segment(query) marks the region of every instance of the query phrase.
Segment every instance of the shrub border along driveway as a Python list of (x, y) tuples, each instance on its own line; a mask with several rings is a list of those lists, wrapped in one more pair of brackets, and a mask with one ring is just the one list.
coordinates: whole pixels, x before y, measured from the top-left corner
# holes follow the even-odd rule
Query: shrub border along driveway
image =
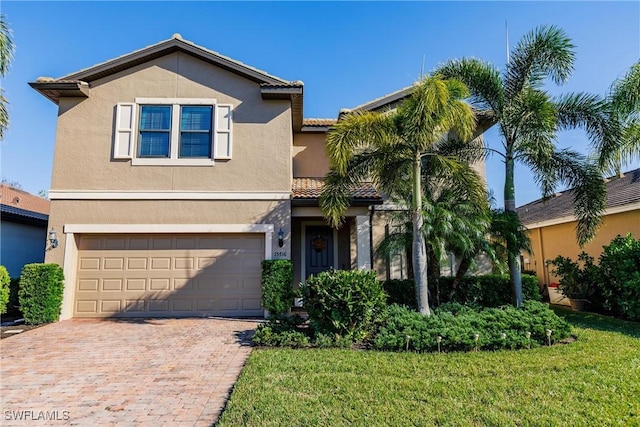
[(256, 325), (255, 321), (189, 318), (183, 319), (106, 320), (74, 319), (51, 324), (2, 341), (1, 364), (2, 425), (129, 425), (133, 424), (209, 426), (216, 421), (251, 350), (250, 339)]

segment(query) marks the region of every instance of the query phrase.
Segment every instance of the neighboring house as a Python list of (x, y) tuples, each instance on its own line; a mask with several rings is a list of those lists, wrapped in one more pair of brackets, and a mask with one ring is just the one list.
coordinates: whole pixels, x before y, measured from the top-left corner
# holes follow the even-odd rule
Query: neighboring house
[[(65, 269), (65, 286), (62, 317), (223, 315), (227, 316), (261, 316), (261, 260), (286, 257), (294, 263), (296, 283), (329, 268), (371, 268), (372, 244), (380, 230), (372, 209), (383, 199), (369, 183), (354, 189), (345, 224), (338, 231), (327, 226), (318, 205), (318, 196), (330, 164), (325, 152), (325, 137), (334, 119), (303, 119), (303, 82), (284, 80), (174, 36), (170, 39), (58, 79), (40, 78), (29, 85), (59, 106), (52, 180), (50, 226), (59, 231), (60, 247), (47, 253), (46, 261), (58, 263)], [(406, 91), (386, 98), (368, 109), (386, 108), (406, 96)]]
[(5, 266), (11, 278), (19, 278), (24, 265), (30, 263), (43, 262), (45, 257), (45, 250), (47, 243), (47, 225), (49, 210), (49, 201), (45, 199), (0, 183), (0, 264)]
[(575, 232), (577, 223), (573, 211), (573, 198), (571, 190), (559, 193), (547, 200), (539, 199), (516, 209), (522, 222), (529, 230), (533, 254), (523, 254), (523, 269), (536, 271), (541, 284), (557, 283), (560, 279), (552, 274), (553, 267), (547, 264), (559, 255), (576, 260), (580, 252), (585, 251), (597, 260), (602, 252), (602, 248), (618, 235), (632, 234), (636, 238), (640, 238), (640, 168), (608, 179), (606, 183), (607, 192), (606, 209), (601, 226), (594, 238), (581, 249), (578, 245)]

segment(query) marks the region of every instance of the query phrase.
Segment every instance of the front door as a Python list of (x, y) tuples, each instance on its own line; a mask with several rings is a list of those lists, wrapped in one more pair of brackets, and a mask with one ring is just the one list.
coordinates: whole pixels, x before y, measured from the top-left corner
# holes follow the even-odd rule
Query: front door
[(330, 227), (321, 225), (306, 225), (305, 230), (305, 279), (312, 275), (316, 276), (319, 273), (330, 269), (334, 267), (334, 244), (333, 231)]

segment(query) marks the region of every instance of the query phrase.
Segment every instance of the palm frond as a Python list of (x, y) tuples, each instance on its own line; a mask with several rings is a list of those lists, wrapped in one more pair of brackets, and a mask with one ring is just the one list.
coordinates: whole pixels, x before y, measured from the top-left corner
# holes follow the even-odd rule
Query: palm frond
[(640, 157), (640, 62), (638, 62), (621, 78), (615, 81), (612, 85), (607, 99), (609, 103), (610, 111), (609, 123), (618, 125), (621, 134), (619, 137), (613, 136), (593, 145), (598, 154), (600, 167), (607, 172), (619, 171), (622, 165), (627, 162), (631, 162)]
[(562, 29), (554, 26), (541, 26), (525, 34), (511, 52), (504, 78), (505, 97), (509, 99), (515, 97), (526, 87), (539, 87), (543, 81), (545, 77), (549, 77), (555, 84), (564, 84), (572, 72), (575, 56), (574, 51), (575, 47)]
[(390, 142), (389, 140), (394, 138), (393, 125), (393, 116), (371, 112), (355, 112), (344, 115), (331, 129), (327, 136), (326, 143), (326, 149), (332, 166), (336, 168), (339, 172), (344, 174), (347, 169), (347, 163), (350, 158), (361, 149), (368, 146), (376, 146), (383, 145)]
[(490, 110), (499, 116), (502, 110), (504, 102), (504, 95), (502, 82), (499, 71), (492, 65), (474, 58), (462, 58), (448, 61), (434, 71), (434, 75), (441, 75), (448, 79), (453, 78), (461, 81), (468, 87), (471, 93), (471, 103), (481, 110)]
[[(574, 211), (577, 221), (576, 232), (578, 244), (582, 247), (595, 235), (602, 221), (601, 217), (606, 207), (606, 187), (600, 169), (595, 165), (587, 161), (586, 156), (571, 150), (559, 150), (554, 153), (543, 172), (553, 174), (545, 178), (571, 189), (574, 203)], [(541, 170), (531, 163), (529, 163), (537, 179), (540, 179)]]
[(15, 46), (12, 39), (12, 32), (8, 25), (6, 15), (0, 13), (0, 76), (4, 77), (8, 71), (15, 50)]
[(614, 82), (610, 90), (610, 98), (612, 106), (620, 115), (628, 115), (632, 114), (637, 116), (640, 112), (640, 61), (631, 66), (630, 70), (622, 77)]

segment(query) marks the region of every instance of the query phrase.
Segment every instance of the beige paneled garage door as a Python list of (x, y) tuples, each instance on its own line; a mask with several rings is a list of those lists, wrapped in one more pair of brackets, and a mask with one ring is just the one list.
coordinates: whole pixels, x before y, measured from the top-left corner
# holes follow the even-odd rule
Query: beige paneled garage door
[(184, 316), (205, 314), (219, 316), (262, 316), (260, 286), (261, 262), (264, 257), (264, 239), (262, 234), (229, 234), (189, 235), (79, 235), (78, 265), (74, 306), (74, 317)]

